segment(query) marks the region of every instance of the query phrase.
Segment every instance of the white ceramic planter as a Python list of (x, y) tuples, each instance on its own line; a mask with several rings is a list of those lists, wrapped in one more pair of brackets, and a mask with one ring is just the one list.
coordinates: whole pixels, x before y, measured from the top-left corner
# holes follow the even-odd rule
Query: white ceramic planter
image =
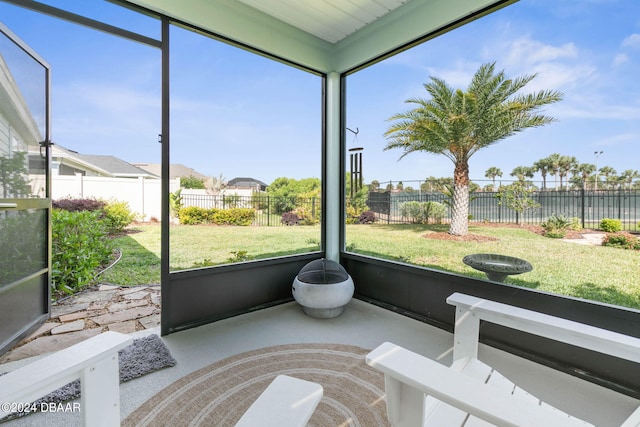
[(293, 282), (292, 291), (295, 300), (302, 306), (305, 313), (311, 317), (320, 318), (331, 318), (339, 316), (344, 311), (344, 307), (350, 302), (354, 292), (354, 284), (351, 277), (342, 282), (329, 284), (313, 284), (302, 282), (296, 277)]
[[(352, 279), (338, 263), (328, 264), (332, 262), (324, 260), (314, 261), (315, 265), (309, 264), (310, 271), (306, 275), (303, 268), (299, 275), (295, 277), (292, 287), (292, 293), (295, 300), (302, 306), (305, 313), (310, 316), (316, 318), (333, 318), (339, 316), (344, 311), (344, 307), (349, 303), (354, 293), (355, 287)], [(312, 283), (305, 281), (303, 277), (313, 277)], [(330, 269), (325, 270), (317, 269), (319, 266), (323, 267), (329, 265)], [(329, 283), (318, 283), (318, 277), (323, 282)]]

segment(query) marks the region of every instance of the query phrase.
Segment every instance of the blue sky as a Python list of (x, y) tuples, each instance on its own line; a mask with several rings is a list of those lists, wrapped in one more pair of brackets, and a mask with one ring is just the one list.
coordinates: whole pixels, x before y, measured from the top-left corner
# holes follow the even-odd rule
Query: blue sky
[[(640, 25), (640, 3), (636, 0), (524, 0), (348, 77), (347, 126), (361, 130), (356, 140), (352, 134), (346, 135), (349, 146), (364, 146), (364, 179), (418, 181), (430, 176), (452, 176), (453, 165), (446, 157), (416, 152), (399, 161), (400, 151), (383, 151), (389, 116), (407, 109), (406, 98), (427, 96), (422, 86), (432, 75), (445, 79), (451, 86), (465, 88), (476, 69), (484, 62), (494, 62), (510, 76), (539, 73), (526, 90), (555, 89), (566, 94), (563, 101), (545, 110), (559, 121), (542, 128), (528, 130), (474, 154), (470, 162), (471, 179), (482, 180), (487, 167), (500, 167), (506, 180), (514, 167), (529, 164), (554, 152), (574, 156), (581, 162), (595, 163), (594, 151), (603, 151), (598, 166), (610, 165), (620, 173), (627, 169), (640, 169)], [(301, 178), (320, 175), (320, 78), (178, 28), (172, 30), (172, 162), (183, 163), (205, 174), (224, 177), (251, 176), (269, 183), (278, 176)], [(160, 130), (160, 51), (0, 3), (0, 19), (51, 63), (53, 71), (53, 141), (86, 154), (112, 154), (131, 162), (159, 163), (161, 150), (156, 138)], [(154, 36), (160, 33), (157, 22), (97, 1), (73, 2), (51, 0), (51, 4), (72, 4), (76, 11)]]

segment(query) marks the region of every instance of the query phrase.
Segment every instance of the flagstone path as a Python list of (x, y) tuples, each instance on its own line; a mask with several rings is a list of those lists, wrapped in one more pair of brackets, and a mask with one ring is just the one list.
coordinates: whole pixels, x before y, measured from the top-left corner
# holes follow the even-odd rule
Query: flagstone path
[(122, 287), (103, 284), (52, 304), (51, 318), (36, 331), (10, 351), (0, 357), (0, 364), (14, 361), (62, 349), (102, 332), (115, 331), (128, 334), (160, 325), (160, 285), (153, 285), (130, 287)]

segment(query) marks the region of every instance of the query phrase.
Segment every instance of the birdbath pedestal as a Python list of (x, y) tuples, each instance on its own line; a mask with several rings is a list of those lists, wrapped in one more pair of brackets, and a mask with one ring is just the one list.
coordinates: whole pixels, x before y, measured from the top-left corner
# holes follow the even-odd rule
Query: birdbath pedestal
[(527, 261), (518, 258), (496, 254), (474, 254), (463, 257), (463, 263), (477, 270), (484, 272), (491, 281), (503, 282), (509, 275), (515, 275), (525, 273), (532, 270), (532, 265)]

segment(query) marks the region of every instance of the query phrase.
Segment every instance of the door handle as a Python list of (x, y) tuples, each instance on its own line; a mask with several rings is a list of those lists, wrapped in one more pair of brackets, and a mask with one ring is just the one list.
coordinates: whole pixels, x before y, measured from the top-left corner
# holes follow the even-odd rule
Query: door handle
[(18, 203), (0, 203), (0, 210), (11, 209), (15, 209), (18, 207), (17, 204)]

